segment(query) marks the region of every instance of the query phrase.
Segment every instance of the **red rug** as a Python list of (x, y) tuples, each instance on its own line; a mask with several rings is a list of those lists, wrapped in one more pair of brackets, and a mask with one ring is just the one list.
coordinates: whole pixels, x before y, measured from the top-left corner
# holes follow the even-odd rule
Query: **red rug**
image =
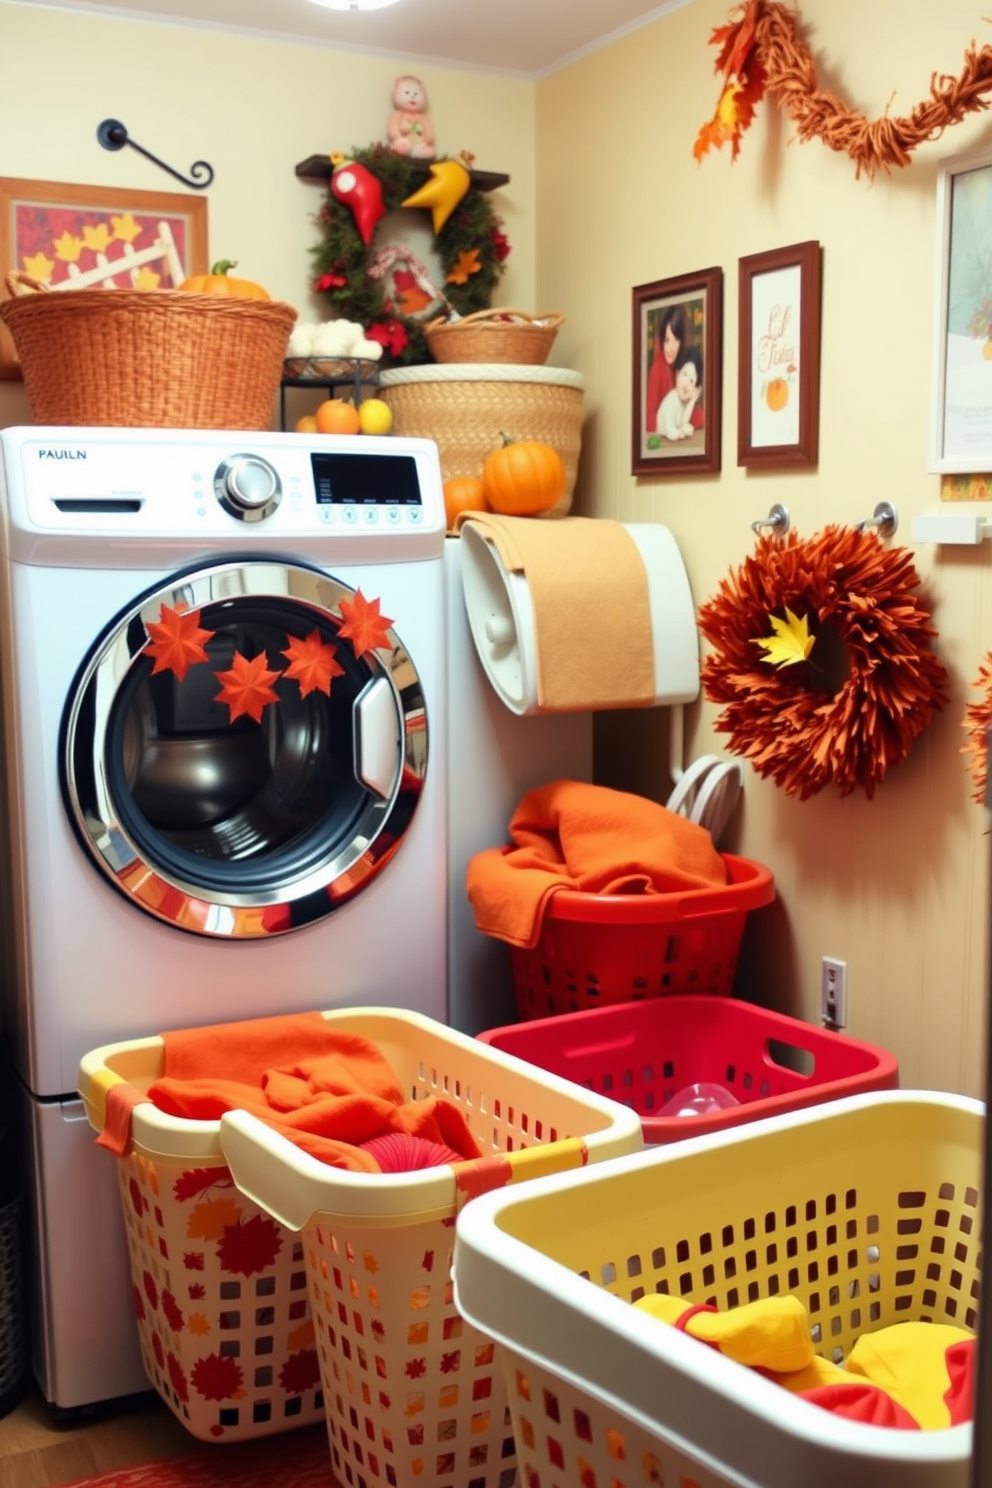
[(203, 1445), (189, 1454), (166, 1460), (117, 1469), (73, 1482), (64, 1488), (334, 1488), (327, 1433), (323, 1425), (315, 1425), (295, 1431), (227, 1445)]

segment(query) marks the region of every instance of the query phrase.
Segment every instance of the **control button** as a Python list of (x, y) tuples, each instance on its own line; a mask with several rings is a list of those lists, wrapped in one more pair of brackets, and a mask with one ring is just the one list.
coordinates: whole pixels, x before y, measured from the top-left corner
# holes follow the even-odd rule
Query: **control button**
[(407, 518), (413, 524), (420, 524), (423, 520), (423, 510), (419, 507), (409, 507), (407, 510)]
[(214, 493), (226, 511), (240, 520), (251, 522), (262, 520), (275, 510), (281, 498), (281, 486), (276, 470), (265, 460), (252, 454), (237, 454), (218, 466), (214, 479)]
[(318, 512), (319, 520), (323, 523), (327, 525), (333, 524), (335, 515), (334, 508), (329, 506), (321, 506), (317, 508)]
[(401, 509), (397, 506), (390, 506), (386, 508), (386, 520), (391, 525), (399, 525), (402, 518)]
[(366, 525), (377, 525), (379, 518), (379, 511), (375, 506), (362, 508)]
[(341, 508), (342, 520), (349, 525), (355, 525), (358, 521), (358, 509), (354, 506), (346, 505)]

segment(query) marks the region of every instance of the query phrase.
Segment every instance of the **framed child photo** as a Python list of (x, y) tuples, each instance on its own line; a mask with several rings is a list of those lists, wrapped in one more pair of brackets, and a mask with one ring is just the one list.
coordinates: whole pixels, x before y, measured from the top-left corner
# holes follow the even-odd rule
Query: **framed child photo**
[(810, 241), (739, 259), (738, 465), (750, 468), (770, 468), (816, 466), (818, 462), (821, 297), (821, 250), (819, 242)]
[(711, 268), (633, 288), (632, 473), (637, 476), (720, 472), (721, 451), (722, 318), (723, 278), (721, 268)]

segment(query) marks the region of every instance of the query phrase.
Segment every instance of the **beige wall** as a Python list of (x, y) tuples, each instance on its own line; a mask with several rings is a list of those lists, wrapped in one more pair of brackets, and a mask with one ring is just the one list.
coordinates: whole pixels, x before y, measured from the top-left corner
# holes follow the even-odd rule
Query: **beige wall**
[[(728, 18), (726, 0), (697, 1), (537, 86), (538, 299), (568, 313), (555, 357), (587, 373), (590, 416), (583, 452), (578, 504), (586, 514), (668, 524), (682, 548), (697, 603), (752, 550), (751, 522), (782, 500), (800, 534), (868, 517), (881, 498), (895, 501), (901, 519), (896, 541), (911, 544), (911, 517), (939, 506), (939, 478), (926, 472), (935, 248), (935, 162), (992, 138), (988, 120), (968, 121), (917, 153), (911, 168), (871, 182), (855, 179), (853, 163), (816, 140), (801, 145), (783, 112), (765, 100), (734, 164), (727, 150), (695, 163), (691, 144), (719, 96), (709, 32)], [(870, 802), (829, 791), (802, 805), (747, 769), (743, 808), (729, 845), (774, 867), (780, 900), (748, 928), (745, 964), (753, 993), (782, 1009), (814, 1019), (818, 1016), (820, 961), (827, 954), (849, 963), (850, 1033), (887, 1045), (900, 1059), (904, 1083), (981, 1094), (990, 841), (961, 756), (963, 709), (981, 658), (992, 643), (989, 571), (992, 548), (912, 548), (931, 597), (940, 653), (951, 671), (951, 704)], [(746, 473), (736, 465), (737, 260), (739, 256), (810, 239), (823, 245), (823, 331), (820, 462), (816, 471)], [(634, 480), (630, 472), (631, 286), (716, 265), (725, 272), (723, 467), (719, 476)], [(988, 42), (988, 28), (965, 0), (908, 8), (895, 0), (801, 0), (802, 25), (816, 55), (822, 82), (869, 114), (905, 113), (926, 96), (932, 71), (957, 73), (969, 41)], [(604, 717), (597, 734), (599, 778), (662, 792), (667, 789), (665, 718), (657, 713)], [(717, 709), (702, 702), (689, 710), (687, 756), (726, 748), (713, 726)]]
[[(734, 166), (726, 151), (695, 164), (691, 141), (717, 101), (709, 32), (727, 18), (725, 0), (698, 0), (538, 85), (438, 68), (422, 68), (443, 153), (472, 149), (481, 168), (509, 172), (512, 184), (495, 199), (514, 246), (503, 302), (566, 312), (553, 360), (586, 374), (588, 412), (577, 510), (611, 518), (665, 522), (681, 544), (697, 602), (752, 549), (750, 522), (784, 500), (800, 533), (867, 517), (884, 496), (900, 510), (899, 542), (909, 543), (912, 514), (938, 508), (938, 477), (925, 473), (931, 366), (935, 166), (940, 158), (992, 139), (991, 125), (973, 119), (917, 153), (910, 170), (856, 182), (852, 163), (816, 141), (800, 145), (788, 120), (766, 100)], [(801, 805), (750, 772), (730, 845), (773, 866), (780, 898), (748, 927), (744, 964), (752, 993), (773, 1005), (815, 1020), (822, 955), (849, 962), (851, 1033), (889, 1046), (901, 1060), (903, 1082), (981, 1094), (985, 1007), (989, 838), (960, 753), (962, 715), (980, 659), (991, 644), (987, 544), (976, 549), (914, 549), (930, 595), (953, 693), (948, 708), (870, 802), (826, 793)], [(296, 180), (293, 165), (313, 153), (364, 144), (383, 135), (391, 81), (407, 64), (259, 40), (47, 11), (0, 1), (0, 175), (171, 191), (176, 183), (129, 150), (109, 155), (95, 143), (96, 124), (108, 114), (123, 120), (136, 139), (182, 169), (201, 156), (218, 172), (209, 193), (211, 253), (240, 258), (244, 272), (316, 319), (306, 290), (320, 189)], [(817, 470), (749, 475), (736, 466), (737, 257), (810, 238), (823, 244), (824, 290), (820, 460)], [(630, 475), (631, 286), (717, 264), (725, 273), (723, 468), (719, 477), (635, 481)], [(932, 71), (954, 72), (982, 21), (964, 0), (907, 12), (900, 0), (803, 0), (802, 17), (825, 82), (870, 114), (906, 112), (925, 95)], [(667, 718), (657, 712), (603, 716), (597, 734), (600, 778), (663, 797), (667, 791)], [(687, 752), (723, 750), (712, 706), (700, 701), (687, 714)], [(0, 384), (0, 425), (28, 420), (20, 386)]]
[[(185, 174), (197, 158), (211, 162), (216, 174), (208, 193), (210, 255), (239, 260), (239, 271), (296, 307), (304, 321), (325, 317), (327, 308), (309, 295), (310, 249), (320, 235), (313, 219), (322, 201), (322, 187), (296, 178), (294, 165), (312, 155), (366, 146), (385, 137), (393, 79), (410, 68), (408, 62), (227, 34), (55, 11), (0, 1), (0, 176), (170, 192), (185, 188), (130, 148), (108, 153), (96, 141), (96, 127), (105, 116), (120, 119), (137, 142)], [(427, 66), (414, 68), (425, 83), (440, 153), (473, 152), (478, 169), (508, 173), (511, 184), (492, 197), (512, 245), (500, 291), (508, 303), (532, 304), (534, 296), (534, 88), (530, 83)], [(22, 386), (0, 383), (0, 426), (30, 420)]]

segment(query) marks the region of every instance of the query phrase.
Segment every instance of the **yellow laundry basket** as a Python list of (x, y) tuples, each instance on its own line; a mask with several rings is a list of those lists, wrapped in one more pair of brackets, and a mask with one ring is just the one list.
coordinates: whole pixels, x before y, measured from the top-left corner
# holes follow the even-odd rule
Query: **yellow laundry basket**
[(860, 1336), (908, 1320), (950, 1323), (975, 1330), (981, 1261), (981, 1171), (984, 1109), (978, 1101), (935, 1093), (887, 1091), (860, 1095), (662, 1147), (576, 1174), (549, 1177), (518, 1192), (483, 1196), (459, 1216), (454, 1266), (456, 1302), (462, 1315), (501, 1347), (523, 1488), (968, 1488), (972, 1425), (922, 1431), (892, 1429), (842, 1419), (630, 1305), (655, 1291), (722, 1310), (788, 1292), (807, 1307), (815, 1351), (839, 1364)]
[(329, 1168), (244, 1111), (222, 1116), (220, 1142), (239, 1193), (261, 1206), (277, 1223), (301, 1234), (319, 1358), (335, 1480), (349, 1488), (512, 1488), (517, 1480), (504, 1377), (493, 1341), (467, 1324), (455, 1308), (450, 1270), (457, 1213), (485, 1189), (641, 1149), (641, 1125), (636, 1113), (417, 1014), (387, 1009), (355, 1009), (324, 1014), (333, 1025), (375, 1041), (411, 1100), (442, 1097), (456, 1105), (485, 1155), (473, 1161), (418, 1171), (370, 1175)]

